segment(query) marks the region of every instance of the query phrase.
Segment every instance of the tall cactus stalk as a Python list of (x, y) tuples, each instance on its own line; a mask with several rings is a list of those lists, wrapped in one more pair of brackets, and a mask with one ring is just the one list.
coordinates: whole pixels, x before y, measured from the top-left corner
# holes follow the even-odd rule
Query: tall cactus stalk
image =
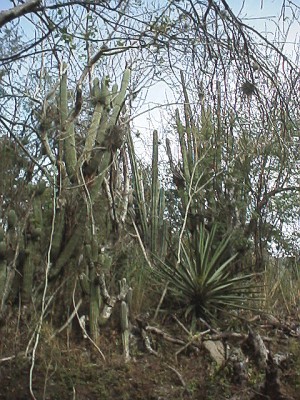
[(6, 250), (5, 235), (4, 230), (2, 226), (0, 226), (0, 291), (1, 295), (2, 295), (4, 291), (7, 274), (7, 269)]
[(159, 211), (158, 207), (159, 203), (160, 192), (159, 188), (158, 171), (158, 134), (157, 130), (154, 130), (153, 135), (153, 143), (152, 166), (152, 180), (151, 185), (152, 183), (151, 194), (151, 242), (150, 246), (153, 253), (156, 253), (157, 247), (157, 239)]
[(2, 288), (1, 295), (1, 301), (0, 314), (3, 310), (7, 299), (9, 297), (13, 282), (13, 279), (15, 275), (15, 265), (18, 242), (17, 227), (17, 216), (15, 210), (11, 209), (8, 213), (7, 218), (7, 224), (6, 233), (3, 227), (0, 231), (0, 239), (3, 238), (0, 242), (0, 287)]
[(131, 165), (133, 178), (133, 187), (136, 200), (136, 211), (138, 215), (137, 219), (143, 238), (143, 242), (150, 251), (163, 258), (166, 252), (167, 223), (164, 215), (165, 209), (164, 190), (161, 188), (158, 175), (158, 133), (155, 129), (153, 133), (152, 168), (151, 179), (151, 185), (149, 188), (151, 205), (149, 211), (147, 208), (145, 198), (144, 180), (147, 183), (145, 172), (142, 168), (138, 168), (138, 165), (131, 136), (128, 133), (128, 146)]
[(122, 335), (123, 351), (125, 362), (129, 361), (130, 357), (129, 340), (129, 330), (128, 313), (129, 315), (128, 305), (125, 301), (121, 301), (121, 329)]
[(67, 75), (67, 65), (63, 62), (63, 69), (65, 70), (62, 75), (60, 86), (60, 115), (62, 136), (64, 147), (61, 151), (63, 152), (65, 164), (68, 175), (71, 182), (73, 181), (76, 169), (77, 159), (75, 138), (74, 125), (74, 121), (68, 119), (69, 114), (68, 107), (68, 98)]
[(41, 240), (43, 222), (42, 215), (42, 201), (41, 197), (43, 193), (43, 189), (41, 190), (43, 183), (37, 184), (36, 194), (33, 200), (33, 207), (32, 214), (28, 222), (26, 232), (26, 257), (23, 268), (22, 296), (23, 305), (31, 301), (32, 292), (33, 286), (33, 281), (35, 269), (40, 263), (40, 238)]
[(149, 234), (149, 229), (147, 217), (147, 210), (146, 206), (144, 189), (143, 184), (143, 175), (142, 171), (138, 167), (136, 155), (132, 138), (130, 132), (128, 131), (127, 141), (130, 160), (132, 172), (133, 186), (134, 193), (136, 197), (137, 207), (137, 212), (138, 212), (141, 225), (141, 229), (143, 234), (145, 243), (148, 244)]

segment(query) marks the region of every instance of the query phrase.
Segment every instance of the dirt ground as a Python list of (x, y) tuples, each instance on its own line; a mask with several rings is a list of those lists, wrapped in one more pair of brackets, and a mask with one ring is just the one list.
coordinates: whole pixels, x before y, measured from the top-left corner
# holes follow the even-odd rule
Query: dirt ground
[[(64, 332), (51, 340), (51, 330), (45, 326), (42, 330), (33, 370), (31, 356), (25, 357), (24, 352), (28, 338), (15, 335), (8, 337), (1, 331), (0, 384), (0, 400), (26, 400), (32, 398), (30, 391), (30, 375), (32, 374), (32, 392), (37, 400), (92, 400), (96, 399), (137, 400), (212, 399), (251, 400), (263, 399), (280, 400), (280, 398), (270, 397), (259, 395), (266, 379), (264, 371), (256, 370), (250, 362), (246, 382), (236, 384), (234, 377), (234, 371), (229, 363), (219, 366), (215, 362), (204, 348), (196, 349), (187, 348), (175, 355), (183, 347), (155, 335), (150, 335), (151, 345), (158, 355), (148, 353), (141, 339), (134, 337), (132, 341), (130, 361), (125, 363), (122, 353), (122, 342), (120, 333), (116, 330), (108, 329), (103, 331), (99, 340), (99, 347), (105, 356), (105, 360), (87, 339), (69, 336)], [(289, 355), (286, 365), (280, 368), (280, 384), (281, 400), (300, 399), (300, 339), (284, 337), (276, 332), (272, 332), (273, 350), (278, 349)], [(161, 327), (173, 337), (183, 337), (182, 332), (171, 326)]]

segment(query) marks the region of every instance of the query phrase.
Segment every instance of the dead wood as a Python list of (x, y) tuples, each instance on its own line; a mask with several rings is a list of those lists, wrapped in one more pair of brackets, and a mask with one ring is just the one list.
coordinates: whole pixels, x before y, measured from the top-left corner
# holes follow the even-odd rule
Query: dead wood
[(251, 400), (260, 400), (264, 399), (275, 400), (292, 400), (294, 399), (284, 393), (284, 391), (280, 382), (279, 371), (278, 365), (275, 362), (273, 358), (270, 353), (268, 355), (266, 368), (265, 371), (265, 381), (263, 386), (259, 394), (258, 392)]

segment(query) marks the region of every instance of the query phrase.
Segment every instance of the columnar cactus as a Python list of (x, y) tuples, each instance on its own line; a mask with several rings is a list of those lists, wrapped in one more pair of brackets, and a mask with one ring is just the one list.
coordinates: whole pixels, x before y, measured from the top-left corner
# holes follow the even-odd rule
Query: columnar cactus
[(125, 361), (126, 362), (130, 360), (129, 338), (130, 334), (130, 311), (132, 295), (132, 289), (128, 286), (125, 278), (119, 281), (119, 292), (120, 290), (119, 299), (121, 302), (121, 316), (120, 314), (121, 324), (122, 341), (123, 347), (123, 353)]
[(6, 247), (4, 230), (2, 226), (0, 226), (0, 292), (2, 296), (4, 289), (6, 280), (7, 272), (7, 268), (6, 251)]
[[(76, 103), (74, 110), (69, 113), (67, 91), (67, 74), (66, 67), (60, 82), (59, 108), (63, 143), (61, 150), (61, 162), (64, 161), (66, 177), (61, 176), (61, 184), (67, 184), (66, 180), (81, 188), (83, 196), (78, 197), (88, 196), (91, 208), (98, 194), (111, 160), (112, 154), (122, 143), (123, 138), (119, 134), (119, 130), (115, 128), (119, 114), (125, 98), (130, 78), (130, 70), (126, 68), (119, 92), (117, 85), (113, 85), (112, 90), (109, 90), (109, 80), (106, 76), (99, 85), (99, 79), (94, 79), (92, 102), (94, 109), (82, 150), (76, 148), (75, 139), (74, 120), (78, 113)], [(60, 200), (62, 204), (59, 210), (53, 242), (52, 254), (55, 262), (50, 272), (50, 279), (55, 278), (70, 259), (82, 241), (85, 230), (87, 214), (89, 213), (85, 204), (80, 208), (76, 216), (76, 225), (71, 235), (67, 238), (67, 242), (62, 246), (64, 240), (65, 204), (61, 198), (67, 194), (60, 188)]]
[(125, 362), (129, 361), (130, 357), (129, 342), (129, 330), (128, 313), (129, 313), (128, 309), (128, 305), (125, 301), (121, 301), (121, 329), (122, 335), (123, 351)]
[[(95, 241), (93, 245), (89, 243), (85, 245), (85, 256), (89, 270), (89, 275), (88, 279), (89, 285), (88, 284), (89, 304), (90, 304), (89, 311), (89, 318), (90, 334), (93, 340), (97, 341), (99, 334), (99, 322), (101, 302), (100, 289), (99, 281), (97, 280), (96, 265), (98, 257)], [(93, 239), (90, 240), (93, 242)], [(84, 283), (84, 279), (82, 283)]]
[(220, 173), (221, 168), (219, 143), (214, 128), (210, 109), (201, 108), (201, 119), (200, 123), (196, 123), (192, 116), (192, 112), (184, 79), (182, 72), (181, 77), (184, 99), (183, 119), (178, 108), (175, 112), (176, 129), (179, 141), (181, 156), (181, 160), (176, 166), (173, 160), (169, 141), (166, 142), (170, 167), (173, 174), (173, 180), (181, 203), (179, 207), (186, 222), (186, 228), (193, 234), (199, 231), (199, 225), (210, 217), (207, 213), (213, 206), (215, 196), (213, 187), (217, 181), (215, 176), (216, 172)]
[(16, 256), (17, 239), (16, 225), (17, 227), (17, 216), (15, 210), (11, 209), (7, 215), (7, 226), (5, 230), (3, 226), (0, 227), (0, 283), (1, 305), (0, 311), (2, 311), (5, 303), (9, 295), (13, 281), (13, 278), (15, 274), (15, 267), (16, 266), (12, 265), (14, 260)]
[(46, 188), (45, 183), (42, 181), (36, 185), (32, 206), (32, 212), (29, 218), (25, 232), (25, 252), (26, 256), (23, 268), (22, 297), (22, 303), (25, 304), (31, 301), (34, 273), (37, 266), (40, 265), (41, 257), (40, 249), (41, 245), (41, 238), (43, 229), (42, 206), (42, 196)]
[(145, 172), (140, 168), (138, 166), (131, 136), (128, 133), (128, 145), (133, 177), (133, 187), (136, 200), (136, 213), (137, 213), (143, 240), (149, 250), (161, 258), (162, 258), (166, 255), (167, 223), (164, 215), (165, 209), (165, 200), (164, 191), (160, 184), (158, 174), (158, 147), (159, 143), (158, 136), (156, 129), (153, 133), (152, 171), (151, 177), (150, 198), (151, 204), (150, 213), (146, 206), (144, 181), (146, 181)]

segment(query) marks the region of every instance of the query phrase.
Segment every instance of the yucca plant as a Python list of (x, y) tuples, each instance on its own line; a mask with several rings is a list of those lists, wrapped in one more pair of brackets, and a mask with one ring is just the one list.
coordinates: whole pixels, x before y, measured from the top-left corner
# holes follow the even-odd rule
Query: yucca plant
[(249, 280), (254, 274), (238, 276), (233, 276), (232, 269), (232, 261), (235, 259), (236, 255), (226, 258), (226, 253), (230, 240), (230, 234), (218, 241), (216, 236), (217, 230), (217, 224), (208, 232), (202, 224), (199, 228), (196, 246), (193, 249), (192, 246), (181, 245), (181, 254), (180, 261), (177, 266), (165, 263), (157, 259), (154, 275), (160, 278), (165, 282), (168, 282), (169, 292), (176, 303), (184, 308), (186, 316), (201, 317), (207, 320), (211, 320), (216, 317), (218, 311), (249, 308), (246, 301), (252, 299), (255, 292), (255, 286), (249, 285)]

